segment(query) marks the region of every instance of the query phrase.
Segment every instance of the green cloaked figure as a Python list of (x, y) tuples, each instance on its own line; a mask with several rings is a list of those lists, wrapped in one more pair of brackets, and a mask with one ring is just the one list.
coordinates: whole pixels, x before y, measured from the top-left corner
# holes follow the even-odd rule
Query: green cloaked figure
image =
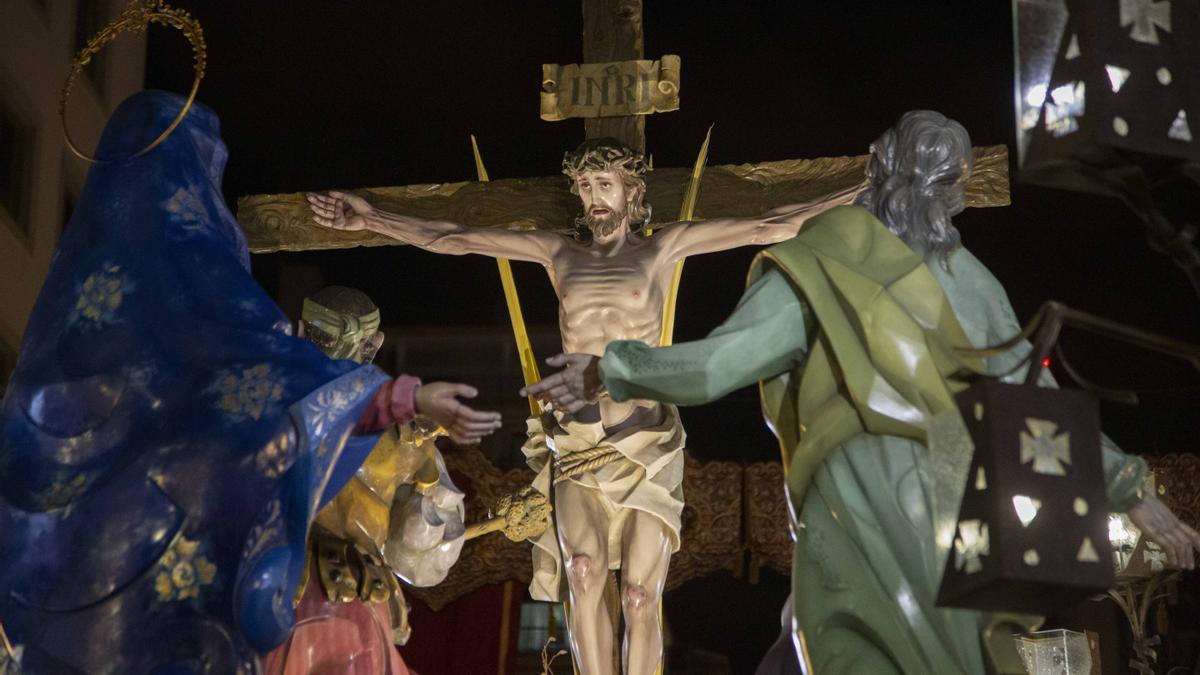
[[(910, 112), (871, 146), (867, 188), (854, 206), (838, 207), (812, 219), (796, 238), (760, 253), (751, 268), (749, 286), (731, 317), (703, 340), (654, 349), (638, 341), (611, 342), (602, 358), (565, 355), (550, 363), (569, 366), (554, 383), (531, 388), (570, 409), (572, 398), (589, 398), (596, 384), (573, 386), (566, 380), (600, 380), (614, 399), (650, 399), (685, 405), (709, 402), (760, 381), (764, 415), (781, 444), (795, 540), (792, 580), (795, 631), (805, 639), (813, 671), (822, 675), (842, 673), (984, 673), (981, 630), (989, 619), (978, 612), (934, 606), (943, 567), (935, 540), (935, 501), (940, 473), (931, 454), (929, 432), (936, 420), (959, 413), (952, 397), (967, 384), (957, 377), (966, 368), (1006, 373), (1027, 353), (1028, 347), (985, 360), (964, 358), (956, 348), (1001, 344), (1021, 330), (1002, 286), (962, 244), (949, 218), (964, 208), (964, 183), (970, 171), (971, 144), (962, 126), (933, 111)], [(1142, 459), (1122, 453), (1106, 441), (1103, 460), (1111, 511), (1125, 511), (1135, 504), (1146, 467)]]
[[(935, 468), (927, 446), (927, 427), (942, 413), (958, 414), (952, 396), (966, 386), (957, 376), (965, 365), (953, 348), (999, 344), (1021, 330), (1000, 284), (971, 253), (959, 245), (941, 262), (927, 263), (862, 206), (846, 206), (816, 217), (797, 238), (764, 251), (753, 263), (750, 286), (731, 318), (704, 340), (656, 349), (634, 341), (612, 343), (598, 365), (604, 384), (615, 399), (646, 398), (685, 404), (705, 403), (760, 380), (765, 418), (780, 441), (791, 508), (795, 515), (792, 584), (795, 626), (804, 636), (815, 673), (984, 673), (979, 633), (986, 618), (975, 611), (937, 608), (935, 602), (944, 560), (938, 557), (934, 529)], [(1104, 462), (1111, 510), (1123, 511), (1131, 506), (1145, 472), (1145, 462), (1105, 445)], [(976, 365), (992, 372), (1008, 371), (1019, 356), (1004, 355)]]

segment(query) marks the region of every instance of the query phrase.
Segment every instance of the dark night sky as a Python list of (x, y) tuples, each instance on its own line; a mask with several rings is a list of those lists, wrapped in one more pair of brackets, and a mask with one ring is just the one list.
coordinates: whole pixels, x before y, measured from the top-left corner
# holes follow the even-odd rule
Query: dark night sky
[[(247, 194), (469, 180), (475, 175), (467, 134), (476, 133), (492, 178), (557, 174), (563, 151), (575, 146), (584, 135), (580, 120), (550, 123), (537, 118), (540, 63), (580, 61), (580, 4), (573, 0), (482, 2), (224, 2), (173, 0), (203, 21), (209, 48), (209, 68), (198, 97), (220, 114), (230, 155), (224, 188), (229, 202)], [(908, 109), (936, 109), (965, 124), (977, 145), (1013, 144), (1011, 7), (1009, 2), (882, 2), (858, 0), (773, 2), (645, 0), (645, 57), (682, 56), (682, 109), (648, 119), (648, 148), (659, 167), (691, 165), (707, 125), (716, 123), (709, 162), (717, 164), (865, 153), (869, 143)], [(1137, 220), (1115, 201), (1013, 183), (1012, 207), (971, 210), (956, 218), (965, 242), (1007, 287), (1018, 315), (1025, 321), (1046, 298), (1190, 341), (1200, 341), (1200, 306), (1181, 273), (1147, 247)], [(288, 255), (288, 261), (319, 265), (327, 282), (362, 287), (380, 302), (384, 317), (436, 326), (505, 325), (507, 320), (493, 263), (482, 257), (441, 257), (402, 246)], [(1196, 451), (1196, 391), (1148, 395), (1140, 408), (1104, 406), (1105, 427), (1121, 445), (1137, 452)], [(701, 458), (764, 460), (777, 457), (776, 446), (761, 424), (754, 391), (743, 391), (731, 402), (684, 411), (691, 448)], [(753, 248), (688, 260), (679, 301), (677, 341), (702, 336), (724, 318), (737, 301)], [(1200, 378), (1180, 363), (1073, 333), (1063, 343), (1075, 366), (1103, 384), (1175, 388), (1198, 385)], [(158, 29), (151, 35), (146, 86), (185, 92), (191, 79), (187, 46), (178, 36)], [(527, 321), (555, 325), (555, 301), (541, 269), (517, 264)], [(282, 255), (256, 257), (256, 275), (274, 290)], [(697, 627), (696, 640), (715, 645), (728, 626)], [(761, 611), (768, 639), (779, 599), (755, 595), (773, 608)]]

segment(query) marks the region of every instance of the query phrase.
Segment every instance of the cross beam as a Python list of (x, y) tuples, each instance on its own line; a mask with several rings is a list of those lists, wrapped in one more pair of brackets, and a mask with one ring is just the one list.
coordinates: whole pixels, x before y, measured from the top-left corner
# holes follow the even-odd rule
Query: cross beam
[[(382, 209), (428, 219), (448, 220), (472, 227), (502, 227), (518, 230), (544, 229), (567, 232), (578, 213), (580, 200), (569, 192), (564, 176), (370, 188), (352, 191)], [(862, 181), (867, 156), (772, 161), (755, 164), (711, 166), (705, 170), (695, 211), (696, 218), (755, 216), (776, 207), (808, 201)], [(251, 195), (238, 200), (237, 215), (252, 252), (305, 251), (401, 244), (391, 238), (368, 232), (340, 232), (316, 226), (303, 193)], [(999, 145), (974, 148), (975, 165), (966, 187), (968, 207), (1004, 206), (1010, 204), (1007, 147)], [(647, 200), (653, 207), (653, 223), (669, 223), (677, 217), (692, 169), (664, 168), (646, 173)]]

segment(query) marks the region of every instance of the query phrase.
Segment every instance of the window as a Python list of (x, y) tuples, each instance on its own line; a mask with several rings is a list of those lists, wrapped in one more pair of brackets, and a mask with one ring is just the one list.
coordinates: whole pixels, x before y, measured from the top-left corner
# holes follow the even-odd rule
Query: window
[(568, 646), (565, 616), (562, 603), (524, 602), (521, 608), (518, 644), (518, 652), (536, 653), (540, 654), (548, 639), (552, 637), (556, 640), (550, 650), (550, 654)]
[[(89, 39), (98, 33), (109, 21), (108, 2), (104, 0), (76, 0), (76, 6), (74, 40), (74, 50), (71, 55), (72, 59), (85, 47)], [(92, 83), (97, 93), (103, 98), (106, 67), (106, 51), (102, 50), (93, 55), (88, 65), (84, 67), (83, 72)]]
[(0, 206), (22, 236), (28, 237), (30, 232), (30, 210), (35, 134), (35, 128), (24, 121), (7, 101), (0, 98)]
[[(544, 671), (542, 665), (542, 652), (551, 637), (555, 640), (547, 646), (546, 653), (547, 658), (552, 659), (561, 651), (569, 649), (564, 609), (562, 603), (530, 602), (522, 603), (521, 608), (517, 649), (513, 675), (541, 675)], [(564, 653), (555, 661), (552, 670), (561, 673), (571, 673), (570, 656)]]

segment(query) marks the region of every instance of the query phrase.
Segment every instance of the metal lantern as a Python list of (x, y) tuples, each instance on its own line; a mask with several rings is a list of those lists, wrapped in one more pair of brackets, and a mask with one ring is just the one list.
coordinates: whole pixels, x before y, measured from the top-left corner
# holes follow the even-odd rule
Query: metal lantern
[(1185, 274), (1200, 296), (1200, 247), (1196, 246), (1188, 197), (1200, 183), (1200, 15), (1195, 0), (1013, 0), (1015, 55), (1015, 107), (1019, 178), (1022, 182), (1104, 195), (1122, 200), (1145, 225), (1151, 247), (1169, 255)]
[(1015, 635), (1014, 640), (1028, 675), (1089, 675), (1100, 672), (1098, 658), (1094, 657), (1095, 646), (1094, 641), (1088, 634), (1061, 629)]
[(975, 449), (938, 598), (938, 605), (1036, 613), (1051, 611), (1105, 591), (1113, 584), (1113, 569), (1108, 556), (1108, 526), (1100, 452), (1098, 411), (1093, 397), (1081, 391), (1012, 385), (985, 378), (958, 395), (957, 400)]
[[(1132, 151), (1150, 156), (1200, 160), (1200, 30), (1200, 14), (1191, 3), (1178, 0), (1015, 0), (1017, 149), (1024, 179), (1042, 177), (1053, 183), (1064, 177), (1054, 175), (1064, 160), (1079, 160), (1097, 167), (1117, 160), (1112, 151)], [(1083, 183), (1072, 183), (1066, 187), (1080, 188)]]
[[(937, 503), (958, 503), (956, 520), (952, 506), (945, 517), (934, 515), (939, 546), (946, 552), (937, 605), (1046, 614), (1112, 588), (1115, 574), (1109, 554), (1109, 524), (1101, 457), (1098, 407), (1092, 392), (1036, 387), (1064, 324), (1185, 359), (1200, 369), (1200, 346), (1183, 343), (1075, 310), (1055, 302), (1045, 303), (1025, 330), (1033, 336), (1024, 385), (1007, 384), (990, 377), (980, 379), (956, 396), (958, 409), (973, 451), (964, 481), (955, 481), (963, 489), (960, 500), (937, 499)], [(947, 455), (964, 458), (968, 453), (962, 449)], [(935, 424), (930, 427), (930, 440), (937, 440)]]

